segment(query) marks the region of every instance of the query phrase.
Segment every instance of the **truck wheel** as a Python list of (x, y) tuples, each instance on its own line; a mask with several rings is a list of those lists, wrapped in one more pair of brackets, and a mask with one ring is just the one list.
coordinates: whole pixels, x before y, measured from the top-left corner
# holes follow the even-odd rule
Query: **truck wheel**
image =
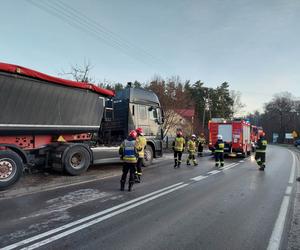
[(153, 150), (151, 146), (149, 145), (148, 144), (145, 148), (144, 152), (145, 154), (143, 161), (143, 166), (147, 167), (151, 165), (153, 160)]
[(0, 151), (0, 189), (3, 189), (13, 184), (18, 181), (21, 176), (23, 172), (23, 163), (21, 158), (18, 154), (14, 152), (9, 150), (4, 150), (6, 151)]
[(64, 168), (68, 174), (75, 176), (75, 175), (79, 175), (86, 171), (90, 164), (91, 158), (89, 153), (85, 147), (80, 145), (77, 145), (67, 149), (66, 155), (64, 156), (64, 160), (63, 162)]

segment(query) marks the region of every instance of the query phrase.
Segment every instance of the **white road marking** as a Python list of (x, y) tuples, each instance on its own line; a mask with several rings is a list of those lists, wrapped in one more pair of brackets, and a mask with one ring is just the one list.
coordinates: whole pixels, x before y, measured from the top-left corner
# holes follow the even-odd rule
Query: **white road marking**
[[(272, 234), (270, 238), (267, 250), (275, 250), (280, 249), (281, 241), (284, 228), (288, 210), (290, 201), (290, 192), (292, 191), (292, 187), (288, 186), (286, 190), (286, 194), (283, 198), (278, 216), (276, 220), (275, 225), (273, 229)], [(293, 183), (294, 179), (294, 175), (296, 164), (295, 157), (294, 153), (290, 151), (293, 157), (293, 163), (291, 169), (289, 181), (289, 184)]]
[(270, 239), (269, 242), (267, 250), (275, 250), (279, 249), (283, 232), (287, 212), (290, 200), (290, 197), (288, 196), (284, 196), (280, 209), (274, 228)]
[(208, 177), (209, 176), (204, 176), (202, 175), (189, 179), (195, 181), (199, 181), (204, 179)]
[(105, 215), (94, 220), (88, 222), (76, 227), (59, 234), (53, 236), (42, 241), (29, 246), (22, 249), (24, 249), (29, 250), (37, 248), (67, 236), (83, 229), (91, 226), (105, 220), (122, 213), (141, 205), (148, 202), (153, 200), (170, 193), (187, 186), (191, 184), (190, 183), (188, 184), (184, 184), (173, 188), (166, 191), (153, 196), (126, 207)]
[[(191, 183), (184, 184), (184, 182), (179, 183), (175, 184), (140, 197), (118, 205), (89, 216), (85, 217), (81, 219), (67, 224), (32, 237), (13, 244), (5, 247), (3, 250), (7, 250), (12, 249), (26, 245), (32, 242), (37, 241), (43, 238), (50, 236), (49, 238), (33, 244), (22, 249), (34, 249), (59, 239), (83, 229), (91, 226), (95, 224), (119, 214), (150, 201), (172, 192), (176, 190), (187, 186), (191, 184)], [(199, 181), (204, 179), (210, 176), (222, 172), (219, 170), (214, 170), (207, 173), (209, 175), (205, 176), (200, 175), (189, 180)], [(238, 165), (240, 163), (232, 163), (225, 167), (224, 166), (224, 170), (229, 169)], [(66, 231), (59, 233), (64, 230)], [(68, 229), (72, 227), (75, 228)]]
[(219, 170), (225, 170), (223, 169), (231, 166), (235, 164), (236, 163), (232, 163), (230, 164), (223, 166), (225, 167), (220, 167)]
[(292, 191), (293, 187), (292, 186), (288, 186), (286, 189), (285, 195), (290, 195)]
[(179, 186), (183, 184), (183, 182), (178, 183), (159, 190), (153, 192), (148, 194), (129, 201), (104, 210), (100, 212), (91, 215), (83, 218), (79, 220), (72, 222), (57, 228), (48, 231), (37, 235), (32, 237), (18, 242), (5, 247), (1, 250), (8, 250), (16, 248), (32, 242), (40, 239), (53, 234), (69, 228), (74, 226), (85, 222), (103, 215), (111, 212), (118, 209), (136, 202), (156, 194), (175, 187)]
[(230, 166), (225, 167), (223, 170), (225, 170), (225, 171), (235, 167), (240, 164), (238, 163), (236, 163)]
[(238, 161), (241, 163), (242, 163), (245, 161), (243, 160)]
[(291, 153), (293, 157), (293, 161), (292, 168), (290, 173), (289, 182), (287, 183), (292, 184), (293, 184), (295, 179), (295, 172), (296, 158), (295, 160), (296, 156), (294, 155), (295, 154), (290, 151), (290, 153)]
[(212, 175), (222, 172), (218, 170), (214, 170), (207, 173), (208, 175)]

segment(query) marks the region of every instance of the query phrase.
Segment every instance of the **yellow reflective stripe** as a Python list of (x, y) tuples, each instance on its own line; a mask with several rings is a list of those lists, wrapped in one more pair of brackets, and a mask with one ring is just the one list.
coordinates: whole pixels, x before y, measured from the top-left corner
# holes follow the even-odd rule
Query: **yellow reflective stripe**
[(123, 158), (124, 162), (129, 163), (137, 163), (137, 161), (138, 160), (134, 159)]
[(192, 141), (189, 141), (188, 144), (188, 148), (190, 151), (194, 151), (196, 148), (196, 142)]
[(224, 150), (215, 150), (215, 152), (224, 152)]

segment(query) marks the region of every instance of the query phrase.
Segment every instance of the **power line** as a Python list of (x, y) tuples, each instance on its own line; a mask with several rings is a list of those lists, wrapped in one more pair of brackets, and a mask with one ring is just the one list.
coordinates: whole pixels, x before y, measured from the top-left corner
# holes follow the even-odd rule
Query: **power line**
[(144, 58), (140, 58), (135, 54), (133, 54), (127, 49), (119, 43), (117, 43), (106, 37), (105, 39), (99, 32), (99, 31), (83, 22), (73, 18), (75, 17), (69, 14), (71, 13), (67, 13), (59, 8), (60, 7), (53, 6), (47, 2), (35, 2), (32, 0), (27, 0), (29, 3), (42, 10), (66, 22), (70, 25), (83, 32), (87, 33), (92, 36), (96, 38), (107, 45), (116, 49), (120, 51), (128, 56), (149, 66), (153, 66), (153, 62), (149, 64), (149, 62), (144, 60)]
[(128, 56), (133, 58), (138, 61), (142, 62), (144, 64), (149, 65), (147, 62), (140, 58), (127, 52), (125, 49), (118, 45), (110, 42), (105, 39), (101, 36), (93, 29), (87, 26), (81, 22), (78, 22), (67, 14), (63, 12), (61, 12), (58, 8), (51, 6), (47, 5), (47, 3), (42, 4), (41, 1), (38, 3), (34, 2), (31, 0), (29, 0), (32, 4), (46, 12), (59, 18), (66, 22), (70, 25), (74, 27), (74, 26), (79, 30), (88, 34), (100, 40), (107, 45), (121, 51)]
[(144, 49), (137, 46), (129, 41), (126, 40), (121, 37), (117, 34), (113, 32), (99, 23), (95, 21), (86, 15), (73, 8), (73, 7), (65, 3), (60, 0), (56, 0), (56, 1), (60, 6), (62, 8), (66, 11), (80, 19), (84, 22), (90, 25), (96, 27), (94, 28), (111, 38), (115, 41), (119, 43), (123, 43), (124, 46), (131, 50), (134, 50), (144, 56), (149, 57), (155, 61), (161, 61), (160, 59), (153, 55), (148, 51)]

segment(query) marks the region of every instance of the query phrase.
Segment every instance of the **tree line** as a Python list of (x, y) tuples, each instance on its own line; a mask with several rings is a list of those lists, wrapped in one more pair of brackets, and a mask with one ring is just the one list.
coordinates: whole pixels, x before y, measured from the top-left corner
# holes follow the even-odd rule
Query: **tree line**
[[(194, 133), (207, 132), (208, 121), (212, 118), (218, 118), (231, 119), (240, 112), (244, 106), (241, 102), (240, 97), (241, 96), (240, 92), (230, 90), (228, 82), (224, 82), (215, 88), (206, 86), (204, 82), (200, 80), (193, 82), (189, 80), (183, 80), (178, 76), (169, 77), (165, 79), (159, 76), (154, 76), (153, 79), (148, 82), (144, 83), (137, 81), (132, 82), (132, 87), (141, 87), (153, 91), (158, 97), (164, 111), (165, 121), (163, 127), (166, 134), (171, 127), (178, 123), (178, 115), (176, 115), (176, 110), (189, 109), (194, 110), (195, 114), (192, 120)], [(62, 75), (70, 75), (74, 80), (84, 82), (97, 82), (90, 75), (92, 67), (89, 61), (82, 66), (78, 65), (72, 66), (70, 72), (63, 72)], [(106, 82), (96, 84), (100, 87), (117, 91), (124, 89), (126, 85), (119, 83)]]
[(278, 135), (277, 142), (282, 143), (286, 141), (285, 136), (286, 133), (291, 133), (294, 131), (296, 131), (299, 137), (300, 129), (300, 101), (294, 97), (291, 93), (287, 92), (283, 92), (275, 95), (270, 102), (265, 103), (264, 108), (262, 113), (257, 111), (253, 113), (248, 115), (248, 118), (252, 124), (262, 126), (266, 134), (268, 140), (271, 141), (273, 140), (273, 135)]
[[(190, 109), (194, 110), (195, 114), (192, 118), (193, 126), (194, 133), (207, 132), (208, 121), (212, 118), (217, 118), (232, 119), (244, 106), (240, 100), (240, 93), (236, 91), (230, 90), (229, 82), (224, 82), (214, 88), (205, 86), (205, 83), (199, 80), (193, 83), (188, 80), (182, 81), (180, 77), (176, 76), (165, 79), (159, 76), (155, 76), (152, 80), (147, 83), (142, 83), (135, 81), (131, 84), (135, 87), (141, 87), (153, 91), (158, 97), (164, 112), (165, 119), (164, 128), (165, 134), (173, 126), (178, 123), (178, 117), (175, 110)], [(100, 84), (101, 87), (116, 90), (116, 91), (124, 88), (125, 86), (119, 83), (115, 84), (105, 83), (107, 84)]]

